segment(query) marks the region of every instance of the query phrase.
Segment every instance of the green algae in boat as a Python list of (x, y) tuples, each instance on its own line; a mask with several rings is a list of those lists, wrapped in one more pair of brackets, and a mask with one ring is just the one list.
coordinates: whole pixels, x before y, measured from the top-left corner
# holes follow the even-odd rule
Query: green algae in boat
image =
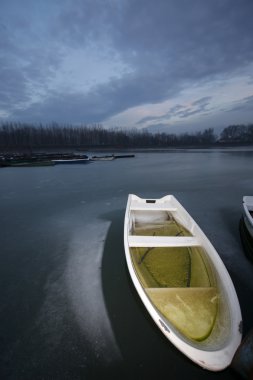
[(197, 288), (164, 288), (160, 289), (156, 288), (150, 288), (146, 289), (147, 294), (150, 298), (154, 305), (158, 308), (165, 318), (169, 320), (182, 334), (193, 340), (202, 341), (208, 338), (212, 331), (216, 318), (218, 307), (218, 300), (219, 296), (215, 287), (205, 287), (201, 288)]
[(215, 286), (215, 277), (210, 265), (204, 262), (203, 257), (204, 252), (201, 248), (191, 247), (156, 247), (152, 248), (144, 247), (130, 247), (130, 253), (134, 268), (138, 277), (144, 288), (149, 287), (206, 287)]
[(231, 279), (224, 265), (215, 249), (200, 228), (178, 201), (171, 195), (158, 199), (146, 200), (133, 195), (129, 195), (125, 217), (124, 236), (125, 253), (129, 272), (137, 291), (147, 310), (157, 325), (168, 339), (189, 358), (202, 367), (214, 371), (222, 370), (229, 365), (241, 340), (241, 312), (237, 296)]

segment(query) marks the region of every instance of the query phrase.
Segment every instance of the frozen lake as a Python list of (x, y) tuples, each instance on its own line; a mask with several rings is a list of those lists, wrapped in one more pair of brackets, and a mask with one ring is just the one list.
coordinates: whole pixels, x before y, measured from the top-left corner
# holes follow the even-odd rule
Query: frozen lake
[(28, 168), (1, 168), (0, 173), (0, 272), (1, 289), (0, 318), (0, 379), (24, 380), (105, 379), (109, 378), (126, 379), (237, 379), (236, 375), (230, 368), (220, 373), (212, 373), (199, 368), (185, 357), (165, 339), (149, 316), (137, 295), (128, 274), (124, 256), (123, 235), (124, 215), (128, 194), (132, 193), (149, 198), (159, 198), (167, 194), (174, 194), (204, 231), (220, 254), (233, 280), (241, 306), (245, 333), (253, 326), (253, 265), (245, 258), (241, 245), (238, 227), (243, 195), (253, 195), (253, 150), (227, 149), (223, 150), (192, 150), (169, 152), (136, 153), (135, 158), (119, 159), (109, 162), (96, 162), (86, 165), (60, 165), (52, 167)]

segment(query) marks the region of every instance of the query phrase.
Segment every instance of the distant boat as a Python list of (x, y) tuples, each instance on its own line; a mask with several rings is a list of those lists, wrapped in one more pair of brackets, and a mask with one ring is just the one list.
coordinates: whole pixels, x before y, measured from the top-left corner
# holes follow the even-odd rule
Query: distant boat
[(51, 161), (55, 164), (85, 164), (90, 163), (90, 159), (89, 158), (85, 158), (83, 159), (59, 159), (53, 160)]
[(126, 259), (130, 275), (137, 291), (141, 299), (154, 321), (166, 337), (185, 355), (200, 366), (213, 371), (219, 371), (229, 366), (241, 341), (242, 331), (242, 318), (239, 302), (231, 279), (223, 263), (215, 249), (200, 228), (174, 196), (169, 195), (159, 199), (143, 199), (133, 195), (129, 195), (125, 216), (124, 233), (124, 240)]
[(125, 155), (117, 155), (113, 156), (117, 159), (120, 158), (133, 158), (136, 156), (133, 154), (129, 154)]
[(115, 159), (116, 158), (112, 155), (110, 156), (93, 156), (91, 157), (91, 161), (111, 161)]
[(98, 156), (93, 156), (91, 157), (91, 161), (111, 161), (115, 159), (124, 158), (131, 158), (136, 156), (132, 154), (128, 155), (116, 155), (112, 154), (114, 155)]
[(246, 256), (252, 261), (253, 261), (253, 196), (244, 196), (243, 199), (243, 214), (241, 218), (239, 227), (242, 244), (243, 245)]

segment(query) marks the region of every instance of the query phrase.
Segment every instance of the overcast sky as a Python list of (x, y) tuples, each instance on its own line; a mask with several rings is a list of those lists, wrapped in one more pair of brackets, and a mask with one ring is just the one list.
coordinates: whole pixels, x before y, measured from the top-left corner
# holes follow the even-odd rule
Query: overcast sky
[(99, 123), (106, 127), (128, 127), (162, 129), (169, 132), (182, 129), (190, 131), (210, 127), (222, 127), (234, 123), (253, 123), (253, 0), (247, 0), (0, 0), (0, 120), (43, 123), (54, 121), (61, 123)]

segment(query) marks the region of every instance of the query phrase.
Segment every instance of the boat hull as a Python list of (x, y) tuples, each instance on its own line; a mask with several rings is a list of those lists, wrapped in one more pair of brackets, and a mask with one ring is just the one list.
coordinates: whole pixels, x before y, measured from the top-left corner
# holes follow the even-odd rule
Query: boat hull
[(243, 211), (242, 216), (239, 223), (239, 229), (242, 245), (243, 246), (246, 257), (253, 262), (253, 196), (244, 196), (243, 199)]
[[(133, 195), (129, 195), (125, 216), (124, 237), (124, 241), (127, 265), (134, 285), (144, 305), (156, 324), (166, 337), (182, 352), (193, 361), (202, 367), (214, 371), (218, 371), (227, 367), (231, 362), (235, 352), (241, 341), (241, 336), (242, 318), (238, 299), (233, 284), (225, 267), (218, 254), (210, 242), (196, 223), (182, 206), (173, 196), (167, 196), (158, 200), (145, 200)], [(229, 318), (229, 328), (224, 328), (225, 333), (217, 333), (217, 327), (215, 333), (211, 333), (210, 338), (200, 341), (195, 341), (182, 333), (165, 315), (152, 301), (150, 295), (150, 290), (147, 291), (133, 261), (131, 251), (133, 247), (153, 247), (154, 245), (159, 248), (164, 247), (173, 251), (174, 247), (193, 247), (201, 245), (207, 254), (208, 258), (215, 270), (215, 274), (222, 300), (219, 305), (219, 313), (226, 313), (225, 317), (219, 320), (225, 326)], [(185, 227), (191, 231), (191, 237), (173, 237), (161, 236), (159, 237), (133, 236), (132, 232), (134, 224), (138, 218), (150, 219), (153, 212), (170, 213)], [(166, 288), (162, 292), (170, 292), (170, 289)], [(169, 305), (165, 305), (167, 309)]]
[(92, 156), (91, 159), (91, 161), (112, 161), (116, 158), (113, 156)]
[(249, 234), (253, 240), (253, 196), (244, 196), (243, 199), (243, 216), (244, 222)]
[(53, 163), (57, 165), (60, 164), (85, 164), (90, 163), (90, 160), (88, 159), (60, 159), (58, 160), (52, 160)]
[(252, 263), (253, 261), (253, 239), (250, 233), (243, 217), (241, 217), (239, 225), (239, 229), (242, 245), (246, 256)]

